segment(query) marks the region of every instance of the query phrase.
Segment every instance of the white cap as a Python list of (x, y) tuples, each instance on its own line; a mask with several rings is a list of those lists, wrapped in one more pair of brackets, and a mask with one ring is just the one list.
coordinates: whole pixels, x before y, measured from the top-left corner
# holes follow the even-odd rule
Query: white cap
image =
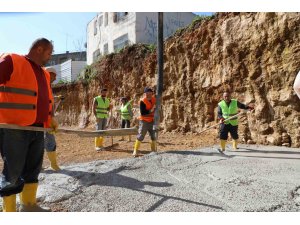
[(54, 73), (57, 74), (56, 70), (52, 67), (49, 67), (45, 69), (50, 73)]

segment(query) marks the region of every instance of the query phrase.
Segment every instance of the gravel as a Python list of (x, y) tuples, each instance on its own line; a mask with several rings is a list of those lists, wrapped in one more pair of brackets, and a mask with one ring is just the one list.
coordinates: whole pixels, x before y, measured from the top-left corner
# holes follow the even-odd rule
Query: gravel
[(217, 212), (227, 211), (231, 212), (248, 211), (300, 211), (300, 149), (271, 146), (247, 145), (241, 145), (237, 151), (229, 150), (222, 154), (217, 151), (217, 146), (185, 151), (173, 151), (154, 153), (149, 154), (143, 157), (114, 160), (104, 160), (62, 167), (61, 171), (57, 172), (46, 170), (40, 174), (40, 184), (38, 192), (38, 199), (42, 205), (50, 206), (53, 211), (61, 211), (84, 212), (89, 211), (100, 212), (132, 212), (137, 211), (148, 212), (152, 211), (173, 212), (183, 212), (187, 211), (204, 212), (212, 211)]

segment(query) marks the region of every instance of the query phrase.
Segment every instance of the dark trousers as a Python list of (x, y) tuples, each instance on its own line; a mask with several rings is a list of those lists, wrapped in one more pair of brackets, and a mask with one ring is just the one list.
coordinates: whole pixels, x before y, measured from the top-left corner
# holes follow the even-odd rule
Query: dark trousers
[(225, 140), (229, 139), (228, 138), (228, 133), (230, 133), (231, 137), (236, 140), (237, 138), (238, 140), (238, 126), (233, 126), (230, 124), (222, 124), (221, 123), (219, 132), (220, 134), (220, 139)]
[(24, 183), (37, 183), (39, 174), (41, 170), (42, 166), (44, 150), (44, 132), (27, 131), (8, 129), (0, 129), (0, 146), (1, 156), (3, 160), (4, 164), (0, 185), (0, 196), (8, 196), (14, 194), (20, 193), (23, 189)]
[(122, 119), (121, 122), (121, 128), (126, 128), (124, 127), (129, 128), (130, 128), (130, 120), (126, 120)]

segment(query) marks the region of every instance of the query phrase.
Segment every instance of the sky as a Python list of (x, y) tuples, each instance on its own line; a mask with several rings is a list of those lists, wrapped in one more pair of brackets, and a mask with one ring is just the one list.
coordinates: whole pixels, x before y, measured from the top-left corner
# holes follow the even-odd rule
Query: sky
[(87, 24), (98, 14), (91, 12), (87, 13), (83, 12), (77, 13), (48, 13), (0, 13), (0, 52), (10, 53), (27, 54), (32, 43), (36, 38), (44, 37), (54, 42), (54, 53), (62, 53), (66, 51), (85, 51), (84, 45), (86, 41), (86, 30)]
[[(44, 13), (20, 13), (0, 13), (0, 53), (8, 53), (27, 54), (32, 42), (38, 38), (44, 37), (54, 42), (54, 54), (63, 53), (67, 51), (71, 52), (76, 51), (86, 51), (84, 45), (86, 41), (86, 29), (87, 25), (98, 13), (86, 12), (75, 13), (70, 12), (62, 13), (52, 13), (48, 12)], [(212, 14), (210, 13), (194, 13), (197, 14)]]
[[(300, 0), (294, 0), (277, 1), (268, 0), (253, 0), (249, 1), (233, 0), (217, 0), (213, 1), (201, 0), (173, 0), (171, 5), (167, 1), (157, 0), (134, 0), (118, 1), (118, 4), (114, 1), (78, 0), (54, 0), (48, 1), (26, 0), (11, 0), (1, 2), (0, 15), (0, 52), (26, 54), (33, 41), (38, 38), (45, 37), (54, 42), (54, 53), (63, 53), (67, 51), (71, 51), (85, 50), (84, 45), (86, 41), (86, 28), (88, 23), (95, 17), (97, 13), (92, 11), (103, 11), (108, 12), (117, 11), (121, 12), (128, 11), (133, 11), (142, 12), (146, 11), (183, 12), (197, 11), (216, 12), (261, 12), (268, 11), (283, 12), (300, 12)], [(268, 3), (272, 1), (272, 5)], [(17, 13), (9, 13), (11, 12), (19, 12)]]

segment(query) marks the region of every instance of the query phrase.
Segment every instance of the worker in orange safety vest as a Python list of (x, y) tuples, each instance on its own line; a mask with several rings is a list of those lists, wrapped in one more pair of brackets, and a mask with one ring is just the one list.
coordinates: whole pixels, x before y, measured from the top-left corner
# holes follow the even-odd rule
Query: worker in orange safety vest
[(151, 88), (147, 87), (144, 90), (144, 97), (140, 102), (140, 112), (141, 116), (139, 118), (139, 126), (137, 138), (134, 147), (133, 155), (134, 157), (138, 156), (138, 152), (141, 142), (143, 141), (145, 136), (148, 131), (151, 139), (151, 151), (156, 151), (156, 140), (155, 131), (153, 130), (154, 122), (154, 114), (156, 107), (156, 99), (153, 95), (153, 91)]
[[(5, 54), (0, 56), (0, 123), (11, 124), (22, 126), (47, 127), (52, 127), (55, 131), (57, 128), (57, 124), (53, 117), (52, 108), (53, 100), (50, 84), (50, 74), (42, 67), (50, 60), (53, 50), (53, 46), (51, 42), (43, 37), (33, 42), (28, 54), (24, 56), (16, 54)], [(4, 164), (0, 186), (0, 194), (3, 199), (3, 212), (12, 212), (16, 211), (16, 194), (20, 193), (20, 207), (19, 211), (49, 211), (49, 209), (42, 208), (37, 205), (36, 196), (38, 185), (38, 177), (42, 167), (44, 151), (44, 133), (35, 131), (17, 130), (0, 128), (0, 148), (1, 154)]]

